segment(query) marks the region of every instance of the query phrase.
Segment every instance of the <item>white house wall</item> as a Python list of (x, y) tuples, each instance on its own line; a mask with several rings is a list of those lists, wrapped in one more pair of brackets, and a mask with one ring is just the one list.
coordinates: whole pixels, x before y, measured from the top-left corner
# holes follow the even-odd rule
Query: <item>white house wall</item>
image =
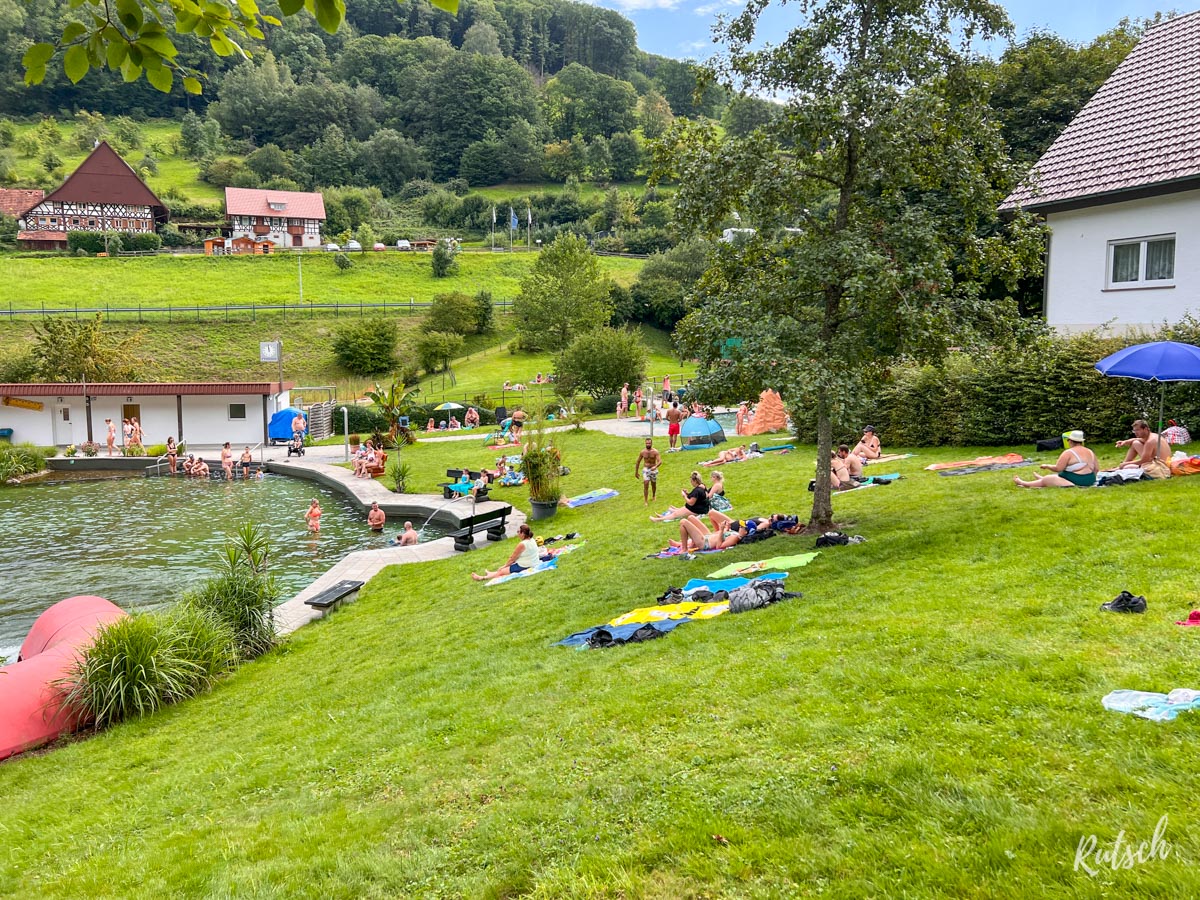
[[(1061, 332), (1077, 332), (1110, 325), (1114, 332), (1148, 331), (1179, 320), (1187, 313), (1200, 315), (1200, 209), (1200, 191), (1189, 191), (1165, 196), (1112, 204), (1047, 215), (1047, 222), (1052, 231), (1046, 282), (1045, 307), (1047, 322)], [(1106, 290), (1109, 241), (1168, 234), (1176, 235), (1174, 287)]]

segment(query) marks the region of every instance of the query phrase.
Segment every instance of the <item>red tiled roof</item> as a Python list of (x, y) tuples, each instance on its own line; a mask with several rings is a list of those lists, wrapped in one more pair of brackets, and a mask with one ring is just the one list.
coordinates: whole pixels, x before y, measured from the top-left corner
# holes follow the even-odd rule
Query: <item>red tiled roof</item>
[[(227, 215), (268, 216), (324, 220), (326, 216), (322, 193), (316, 193), (225, 187)], [(273, 202), (285, 204), (285, 208), (281, 210), (272, 209), (269, 204)]]
[(39, 231), (19, 231), (17, 237), (18, 241), (35, 242), (64, 242), (68, 240), (67, 232), (63, 231), (50, 231), (43, 230)]
[(151, 207), (156, 218), (165, 220), (168, 214), (166, 208), (134, 171), (106, 142), (101, 141), (92, 152), (76, 169), (59, 188), (43, 199), (47, 201), (104, 204), (119, 204)]
[[(86, 385), (88, 396), (103, 396), (214, 395), (269, 394), (276, 392), (279, 382), (218, 383), (191, 382), (169, 383), (147, 383), (90, 383)], [(83, 385), (78, 383), (41, 383), (19, 384), (0, 384), (0, 396), (28, 397), (33, 396), (83, 396)], [(295, 382), (283, 382), (285, 391), (295, 388)]]
[(1166, 193), (1171, 185), (1200, 177), (1200, 11), (1161, 22), (1148, 30), (1138, 44), (1039, 159), (1024, 182), (1001, 205), (1001, 210), (1020, 206), (1032, 210), (1059, 205), (1083, 206), (1128, 199), (1126, 193), (1160, 186), (1154, 193)]
[(0, 188), (0, 213), (14, 218), (20, 218), (25, 212), (38, 203), (44, 198), (45, 192), (40, 189), (6, 189)]

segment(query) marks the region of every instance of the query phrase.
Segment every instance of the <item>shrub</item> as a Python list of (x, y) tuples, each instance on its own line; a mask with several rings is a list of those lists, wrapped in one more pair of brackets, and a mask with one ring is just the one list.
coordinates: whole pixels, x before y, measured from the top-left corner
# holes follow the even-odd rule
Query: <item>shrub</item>
[(638, 384), (643, 380), (648, 360), (646, 350), (639, 334), (630, 330), (600, 327), (579, 335), (555, 361), (556, 380), (562, 390), (569, 395), (581, 390), (596, 399), (619, 391), (624, 383)]
[(188, 604), (180, 604), (164, 617), (163, 626), (171, 632), (171, 646), (179, 656), (193, 664), (189, 671), (181, 668), (181, 674), (189, 675), (185, 692), (177, 695), (169, 694), (166, 698), (170, 703), (206, 690), (222, 675), (233, 669), (239, 660), (236, 637), (232, 628), (212, 611)]
[(431, 262), (433, 277), (438, 278), (444, 278), (456, 273), (458, 268), (454, 248), (445, 240), (439, 240), (433, 250)]
[(417, 352), (422, 368), (430, 373), (443, 371), (448, 368), (451, 360), (460, 355), (465, 342), (463, 336), (458, 334), (430, 331), (422, 334), (417, 341)]
[(335, 257), (334, 262), (340, 273), (344, 273), (353, 267), (354, 263), (346, 253), (338, 253)]
[(534, 427), (528, 430), (529, 441), (522, 455), (522, 471), (525, 475), (529, 484), (531, 500), (550, 503), (559, 501), (561, 494), (560, 482), (561, 456), (551, 437), (546, 433), (543, 421), (539, 420)]
[(251, 659), (269, 650), (275, 643), (273, 608), (279, 596), (279, 590), (273, 578), (267, 572), (269, 545), (259, 526), (244, 525), (226, 542), (224, 557), (225, 571), (209, 580), (185, 598), (185, 604), (209, 611), (231, 628), (238, 654), (242, 659)]
[(8, 446), (0, 446), (0, 481), (16, 478), (42, 471), (45, 467), (45, 458), (55, 451), (36, 447), (30, 444), (19, 444)]
[(0, 360), (0, 383), (27, 383), (37, 380), (37, 363), (31, 351), (18, 351)]
[[(385, 417), (377, 410), (370, 406), (354, 404), (347, 404), (347, 415), (350, 433), (372, 433), (376, 431), (385, 430), (389, 427)], [(344, 435), (344, 418), (338, 408), (333, 417), (334, 434)]]
[(475, 320), (476, 332), (480, 334), (489, 334), (494, 330), (495, 322), (494, 302), (491, 292), (487, 290), (481, 290), (474, 296), (475, 312)]
[(144, 446), (135, 442), (130, 442), (124, 446), (122, 453), (126, 457), (145, 457), (148, 455)]
[(376, 318), (368, 318), (340, 327), (334, 335), (332, 346), (339, 364), (354, 375), (372, 375), (387, 372), (394, 368), (398, 329), (393, 321)]
[(79, 450), (84, 456), (90, 458), (95, 457), (99, 454), (100, 446), (96, 441), (85, 441), (80, 445)]
[(466, 335), (477, 332), (477, 314), (476, 301), (467, 294), (458, 292), (436, 294), (433, 298), (425, 325), (427, 331)]
[(409, 481), (411, 480), (413, 471), (411, 464), (405, 462), (401, 462), (398, 456), (388, 462), (388, 474), (394, 482), (396, 493), (409, 493)]

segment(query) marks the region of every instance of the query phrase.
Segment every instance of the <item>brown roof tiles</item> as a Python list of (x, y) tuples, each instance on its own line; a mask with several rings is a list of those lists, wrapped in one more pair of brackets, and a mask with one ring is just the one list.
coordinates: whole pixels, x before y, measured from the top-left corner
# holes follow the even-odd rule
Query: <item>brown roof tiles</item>
[(14, 218), (21, 218), (24, 213), (41, 201), (44, 197), (44, 191), (40, 189), (10, 189), (0, 188), (0, 213)]
[(1001, 204), (1001, 209), (1023, 208), (1044, 211), (1126, 200), (1131, 192), (1166, 193), (1173, 184), (1195, 188), (1200, 177), (1200, 11), (1162, 22), (1148, 30), (1139, 43), (1035, 164), (1024, 182)]

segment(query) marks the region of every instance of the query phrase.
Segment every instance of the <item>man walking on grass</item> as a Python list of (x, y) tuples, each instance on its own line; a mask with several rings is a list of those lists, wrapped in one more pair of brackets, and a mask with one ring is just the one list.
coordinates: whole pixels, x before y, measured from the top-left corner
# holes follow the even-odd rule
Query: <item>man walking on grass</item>
[(658, 469), (661, 463), (661, 454), (653, 445), (652, 439), (648, 437), (645, 440), (645, 448), (639, 453), (635, 466), (635, 478), (641, 477), (643, 483), (644, 505), (648, 506), (650, 499), (656, 498)]

